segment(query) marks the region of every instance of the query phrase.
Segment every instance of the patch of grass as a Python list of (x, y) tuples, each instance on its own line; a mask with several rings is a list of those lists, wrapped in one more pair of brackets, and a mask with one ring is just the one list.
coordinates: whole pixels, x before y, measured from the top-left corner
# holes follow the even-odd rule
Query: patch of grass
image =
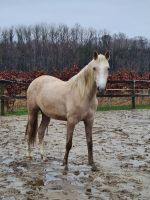
[(5, 114), (6, 116), (15, 115), (19, 116), (22, 115), (26, 115), (27, 113), (27, 108), (19, 108), (14, 111), (10, 112), (6, 112)]
[(150, 105), (137, 105), (136, 108), (139, 109), (150, 109)]
[[(104, 111), (119, 110), (131, 110), (132, 109), (131, 105), (108, 105), (104, 106), (98, 106), (97, 111)], [(136, 105), (136, 109), (150, 109), (150, 105)]]

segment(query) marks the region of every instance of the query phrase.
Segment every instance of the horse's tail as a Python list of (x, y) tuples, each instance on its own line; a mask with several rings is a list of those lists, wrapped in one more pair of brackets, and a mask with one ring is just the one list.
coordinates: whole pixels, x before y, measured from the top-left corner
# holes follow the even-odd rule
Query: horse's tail
[(25, 139), (27, 139), (28, 133), (28, 126), (29, 122), (27, 122), (25, 134)]
[(31, 118), (27, 123), (25, 135), (25, 138), (27, 138), (27, 141), (29, 145), (32, 144), (33, 146), (36, 140), (37, 131), (38, 125), (38, 112), (35, 112), (34, 115), (33, 114)]

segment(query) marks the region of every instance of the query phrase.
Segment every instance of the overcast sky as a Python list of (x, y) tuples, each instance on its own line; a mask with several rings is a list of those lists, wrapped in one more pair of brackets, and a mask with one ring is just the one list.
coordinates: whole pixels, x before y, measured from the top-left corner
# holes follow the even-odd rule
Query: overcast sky
[(0, 27), (7, 27), (19, 25), (31, 25), (39, 23), (54, 24), (65, 24), (69, 26), (72, 26), (77, 23), (84, 27), (92, 27), (98, 30), (106, 30), (111, 33), (116, 33), (120, 32), (125, 33), (128, 37), (142, 36), (146, 37), (150, 39), (150, 0), (0, 0)]

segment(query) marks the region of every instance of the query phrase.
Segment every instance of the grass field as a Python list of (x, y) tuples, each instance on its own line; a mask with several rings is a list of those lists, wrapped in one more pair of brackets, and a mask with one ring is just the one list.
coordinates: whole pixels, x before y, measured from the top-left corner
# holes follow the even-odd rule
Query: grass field
[[(131, 107), (131, 105), (110, 105), (112, 106), (106, 105), (108, 106), (98, 106), (97, 111), (109, 111), (113, 110), (111, 111), (116, 110), (129, 110), (133, 109)], [(26, 115), (27, 113), (27, 109), (24, 107), (22, 107), (17, 109), (13, 112), (6, 112), (5, 115), (19, 115), (17, 116), (22, 115)], [(150, 105), (136, 105), (136, 109), (150, 109)]]

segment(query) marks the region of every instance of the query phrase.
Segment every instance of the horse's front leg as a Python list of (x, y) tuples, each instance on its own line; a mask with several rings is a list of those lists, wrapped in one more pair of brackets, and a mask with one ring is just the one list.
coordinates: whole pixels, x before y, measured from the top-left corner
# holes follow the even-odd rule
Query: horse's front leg
[(93, 147), (92, 134), (92, 130), (94, 119), (95, 118), (91, 117), (84, 120), (84, 121), (86, 136), (86, 137), (88, 152), (88, 164), (92, 166), (92, 170), (96, 170), (96, 169), (93, 158)]
[(63, 165), (65, 166), (64, 169), (64, 174), (66, 174), (68, 169), (68, 160), (69, 152), (72, 146), (72, 144), (73, 132), (75, 127), (75, 123), (70, 123), (68, 120), (67, 123), (67, 131), (66, 144), (66, 148), (65, 155), (63, 161)]

